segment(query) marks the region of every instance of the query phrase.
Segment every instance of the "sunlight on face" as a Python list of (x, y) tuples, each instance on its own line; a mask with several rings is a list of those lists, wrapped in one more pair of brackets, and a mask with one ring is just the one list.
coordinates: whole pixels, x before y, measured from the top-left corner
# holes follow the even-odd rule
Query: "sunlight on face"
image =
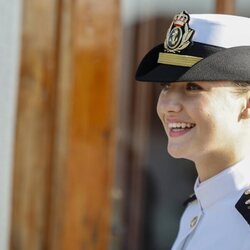
[(168, 137), (168, 151), (173, 157), (189, 159), (195, 161), (201, 157), (209, 157), (209, 155), (220, 154), (221, 152), (230, 154), (234, 150), (242, 136), (242, 129), (240, 119), (240, 114), (246, 98), (234, 95), (233, 91), (236, 87), (232, 83), (228, 82), (177, 82), (165, 85), (159, 97), (157, 107), (157, 112), (161, 120)]

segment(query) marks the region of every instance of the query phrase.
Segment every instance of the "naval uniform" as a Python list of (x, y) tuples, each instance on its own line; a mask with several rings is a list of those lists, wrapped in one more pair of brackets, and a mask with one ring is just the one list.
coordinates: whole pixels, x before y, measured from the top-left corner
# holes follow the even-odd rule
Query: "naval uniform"
[[(213, 14), (199, 14), (189, 15), (185, 10), (174, 17), (165, 37), (164, 43), (157, 45), (148, 52), (141, 61), (136, 72), (136, 81), (160, 83), (208, 81), (212, 83), (221, 80), (244, 82), (250, 81), (250, 34), (243, 27), (250, 27), (250, 18), (229, 15)], [(244, 160), (213, 177), (201, 183), (197, 179), (194, 189), (197, 199), (189, 203), (181, 219), (179, 233), (171, 250), (250, 250), (250, 161)]]
[(217, 175), (201, 183), (200, 184), (197, 178), (194, 188), (196, 199), (188, 204), (181, 219), (179, 231), (175, 242), (171, 250), (250, 250), (250, 164), (250, 160), (242, 160), (233, 166), (223, 171)]

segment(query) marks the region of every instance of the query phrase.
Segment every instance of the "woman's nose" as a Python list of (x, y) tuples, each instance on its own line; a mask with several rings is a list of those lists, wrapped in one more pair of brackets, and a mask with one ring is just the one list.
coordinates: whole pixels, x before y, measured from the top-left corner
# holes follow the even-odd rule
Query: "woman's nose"
[(182, 111), (183, 107), (182, 100), (180, 94), (176, 93), (170, 93), (164, 94), (166, 93), (162, 92), (159, 97), (157, 105), (157, 112), (160, 117), (162, 113), (163, 114), (169, 114), (178, 113)]

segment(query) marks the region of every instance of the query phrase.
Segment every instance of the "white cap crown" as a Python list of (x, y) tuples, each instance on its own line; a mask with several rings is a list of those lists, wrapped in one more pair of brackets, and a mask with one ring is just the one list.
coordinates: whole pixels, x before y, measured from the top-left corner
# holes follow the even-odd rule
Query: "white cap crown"
[(216, 14), (190, 14), (190, 28), (194, 29), (195, 31), (192, 41), (203, 43), (217, 46), (227, 48), (239, 46), (250, 46), (250, 33), (249, 29), (250, 25), (250, 18), (230, 15)]

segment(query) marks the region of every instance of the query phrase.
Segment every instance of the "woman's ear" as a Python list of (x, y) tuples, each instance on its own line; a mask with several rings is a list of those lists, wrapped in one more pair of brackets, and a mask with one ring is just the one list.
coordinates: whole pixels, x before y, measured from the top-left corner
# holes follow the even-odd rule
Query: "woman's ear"
[(244, 108), (241, 113), (241, 119), (249, 119), (250, 117), (250, 98), (249, 96), (246, 102), (246, 104)]

